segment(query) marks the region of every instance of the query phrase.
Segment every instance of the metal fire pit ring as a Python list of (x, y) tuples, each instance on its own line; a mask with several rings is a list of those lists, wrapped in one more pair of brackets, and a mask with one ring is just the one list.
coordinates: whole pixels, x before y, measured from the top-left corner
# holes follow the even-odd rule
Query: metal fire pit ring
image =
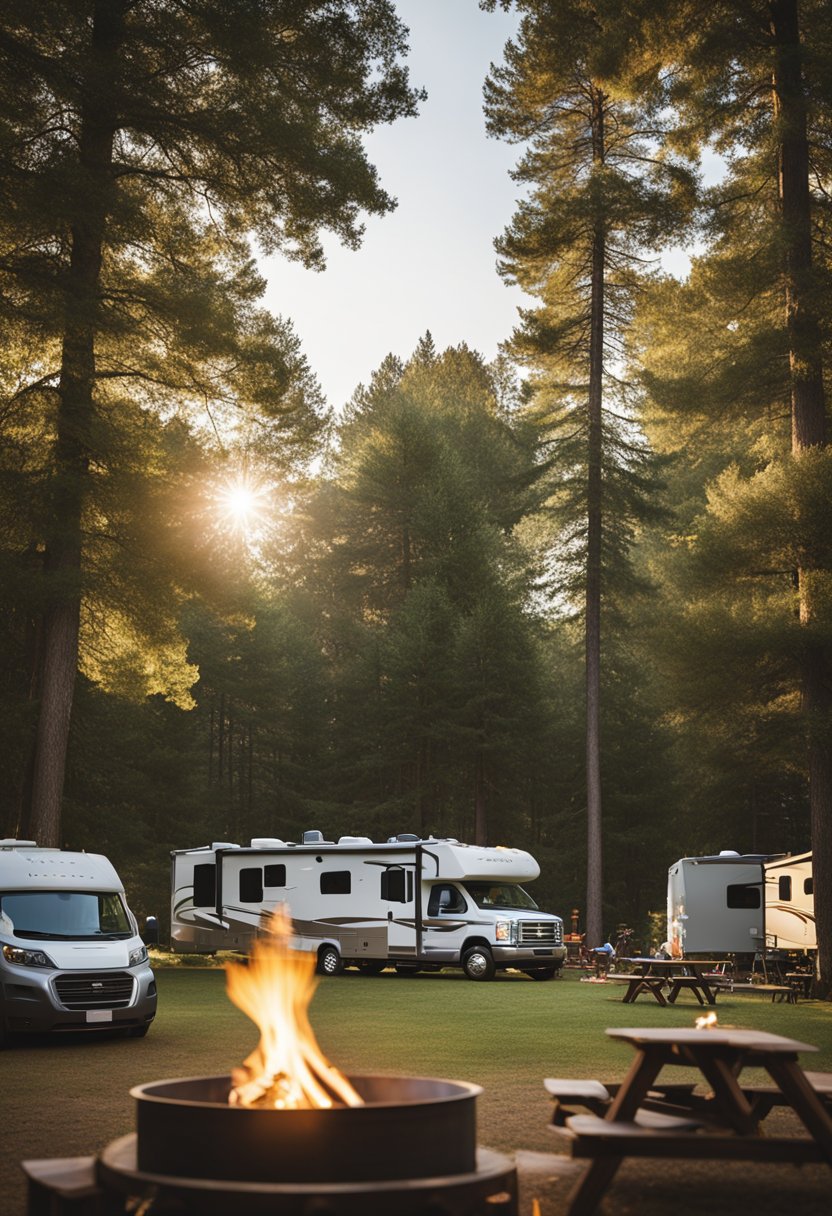
[(469, 1175), (477, 1170), (476, 1121), (475, 1102), (482, 1088), (465, 1082), (413, 1077), (359, 1076), (349, 1078), (366, 1105), (312, 1110), (278, 1110), (228, 1105), (231, 1077), (221, 1076), (155, 1081), (130, 1090), (137, 1101), (136, 1170), (154, 1176), (249, 1183), (342, 1184)]

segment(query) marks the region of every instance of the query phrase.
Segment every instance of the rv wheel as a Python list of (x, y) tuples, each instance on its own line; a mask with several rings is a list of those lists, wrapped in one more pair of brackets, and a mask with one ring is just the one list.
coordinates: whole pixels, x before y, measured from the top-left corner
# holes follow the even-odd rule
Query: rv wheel
[(337, 949), (333, 946), (325, 946), (321, 948), (318, 957), (318, 965), (317, 969), (320, 974), (333, 976), (342, 973), (344, 965), (343, 961)]
[(474, 946), (465, 952), (462, 959), (462, 966), (468, 979), (479, 981), (491, 980), (495, 973), (495, 965), (491, 954), (486, 946)]

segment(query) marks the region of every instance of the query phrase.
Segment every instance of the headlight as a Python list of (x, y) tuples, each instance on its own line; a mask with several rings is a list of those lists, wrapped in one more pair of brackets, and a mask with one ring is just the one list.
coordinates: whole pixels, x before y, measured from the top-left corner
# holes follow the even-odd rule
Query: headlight
[(498, 920), (495, 925), (495, 940), (499, 942), (510, 942), (512, 939), (512, 926), (513, 922), (509, 920)]
[(130, 951), (129, 956), (129, 965), (133, 966), (147, 961), (148, 955), (146, 947), (143, 945)]
[(2, 950), (3, 956), (8, 962), (19, 965), (25, 965), (45, 967), (53, 967), (54, 963), (43, 951), (26, 949), (4, 944)]

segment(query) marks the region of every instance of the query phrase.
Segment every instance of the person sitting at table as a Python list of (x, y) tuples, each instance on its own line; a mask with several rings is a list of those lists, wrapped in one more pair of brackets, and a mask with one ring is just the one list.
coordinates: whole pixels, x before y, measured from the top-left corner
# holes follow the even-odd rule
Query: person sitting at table
[(592, 952), (595, 957), (595, 974), (596, 978), (604, 978), (608, 972), (615, 956), (615, 950), (610, 942), (606, 942), (601, 946), (593, 948)]
[(670, 960), (672, 956), (669, 942), (665, 941), (659, 946), (654, 955), (656, 959)]

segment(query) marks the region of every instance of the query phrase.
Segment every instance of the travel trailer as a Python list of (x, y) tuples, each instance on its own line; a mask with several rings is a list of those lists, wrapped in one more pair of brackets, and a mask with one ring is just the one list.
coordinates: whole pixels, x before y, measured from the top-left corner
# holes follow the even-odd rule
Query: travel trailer
[(790, 856), (776, 855), (746, 855), (725, 851), (718, 855), (682, 859), (670, 867), (668, 877), (668, 939), (674, 956), (698, 954), (757, 953), (774, 950), (785, 952), (813, 950), (817, 947), (812, 886), (811, 853)]
[(813, 893), (812, 854), (808, 853), (781, 857), (765, 863), (765, 922), (766, 948), (790, 952), (815, 950), (817, 946)]
[(698, 954), (756, 953), (765, 947), (764, 864), (768, 857), (761, 855), (740, 855), (735, 852), (725, 851), (713, 856), (683, 858), (669, 867), (667, 903), (668, 939), (673, 957)]
[(308, 831), (299, 843), (267, 838), (254, 839), (248, 848), (222, 842), (172, 853), (172, 948), (178, 952), (247, 951), (267, 911), (283, 903), (291, 914), (296, 948), (316, 951), (319, 971), (332, 975), (351, 965), (373, 975), (390, 965), (403, 974), (460, 965), (471, 980), (490, 980), (497, 969), (516, 968), (537, 979), (551, 979), (562, 967), (566, 954), (561, 917), (541, 912), (521, 884), (539, 876), (539, 864), (526, 852), (510, 848), (476, 846), (406, 834), (377, 843), (366, 837), (343, 836), (336, 842), (325, 841), (320, 831)]
[(106, 856), (38, 847), (34, 841), (2, 839), (0, 843), (0, 1043), (11, 1032), (84, 1031), (120, 1029), (135, 1037), (145, 1036), (154, 1018), (157, 1001), (155, 982), (137, 923), (126, 902), (123, 884)]

